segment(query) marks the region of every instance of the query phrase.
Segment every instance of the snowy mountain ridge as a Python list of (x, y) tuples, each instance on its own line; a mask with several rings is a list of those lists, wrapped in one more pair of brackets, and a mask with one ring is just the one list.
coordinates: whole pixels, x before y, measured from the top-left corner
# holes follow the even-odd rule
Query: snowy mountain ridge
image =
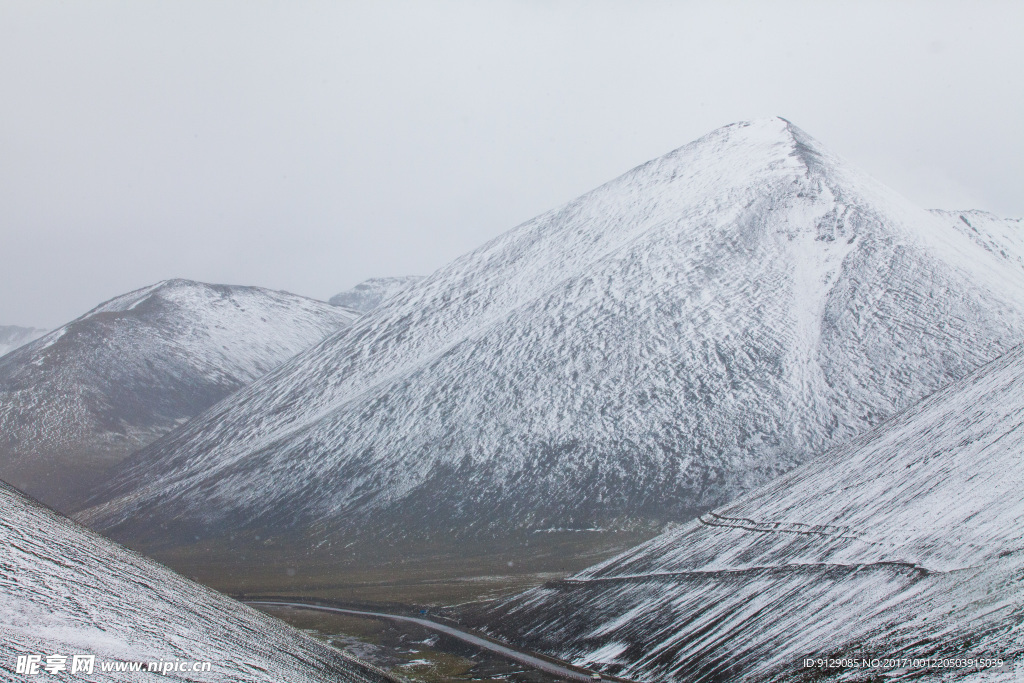
[(355, 319), (356, 313), (303, 297), (258, 288), (211, 285), (183, 280), (169, 280), (114, 298), (68, 324), (0, 358), (0, 476), (50, 504), (70, 505), (90, 492), (86, 481), (96, 479), (110, 466), (136, 450)]
[(1024, 266), (989, 249), (943, 215), (923, 211), (847, 164), (785, 120), (730, 125), (627, 173), (568, 204), (527, 222), (441, 269), (134, 457), (85, 518), (128, 542), (177, 534), (217, 539), (244, 528), (268, 535), (315, 529), (327, 548), (356, 543), (450, 542), (551, 528), (607, 528), (637, 520), (658, 522), (689, 519), (787, 471), (815, 452), (845, 441), (1024, 340)]

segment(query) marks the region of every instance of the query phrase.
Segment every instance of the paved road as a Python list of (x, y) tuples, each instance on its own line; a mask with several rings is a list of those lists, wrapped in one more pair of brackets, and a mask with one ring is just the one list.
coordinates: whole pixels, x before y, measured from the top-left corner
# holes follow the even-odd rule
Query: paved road
[(245, 603), (256, 605), (274, 605), (341, 613), (346, 614), (387, 619), (396, 621), (413, 623), (445, 634), (498, 654), (514, 661), (567, 679), (583, 681), (591, 681), (591, 676), (524, 652), (519, 651), (447, 625), (426, 619), (400, 615), (332, 607), (296, 602), (274, 601), (260, 601), (252, 600)]

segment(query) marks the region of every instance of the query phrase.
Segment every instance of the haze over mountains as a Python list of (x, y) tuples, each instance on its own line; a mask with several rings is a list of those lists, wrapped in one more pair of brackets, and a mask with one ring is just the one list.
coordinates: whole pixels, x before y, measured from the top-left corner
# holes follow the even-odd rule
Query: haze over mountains
[(346, 307), (364, 314), (374, 309), (384, 301), (423, 279), (421, 276), (402, 276), (400, 277), (383, 277), (371, 278), (357, 285), (353, 289), (342, 292), (330, 298), (329, 302), (333, 305)]
[(348, 325), (358, 314), (299, 296), (259, 288), (215, 285), (172, 279), (112, 299), (74, 321), (0, 358), (0, 478), (63, 510), (73, 509), (112, 465), (324, 337)]
[(851, 438), (1024, 340), (1024, 266), (1006, 229), (920, 209), (841, 160), (786, 120), (729, 125), (532, 220), (453, 262), (132, 457), (83, 519), (133, 546), (161, 552), (200, 540), (204, 562), (216, 563), (246, 549), (259, 558), (281, 551), (337, 564), (358, 561), (364, 549), (391, 546), (408, 559), (419, 553), (452, 557), (493, 542), (528, 557), (546, 537), (576, 533), (596, 546), (612, 530), (690, 518), (773, 478), (828, 447)]
[(46, 330), (35, 328), (30, 328), (15, 326), (6, 326), (0, 325), (0, 357), (11, 351), (45, 334)]
[[(68, 680), (74, 653), (96, 656), (92, 676), (76, 673), (69, 679), (97, 681), (155, 681), (160, 680), (227, 681), (380, 683), (384, 679), (296, 629), (192, 582), (155, 563), (90, 532), (0, 483), (0, 624), (0, 639), (6, 650), (0, 661), (0, 680), (15, 681), (32, 680), (15, 670), (18, 655), (50, 656), (65, 655), (67, 670), (59, 679)], [(155, 673), (104, 673), (101, 668), (105, 662), (212, 662), (210, 672), (176, 671), (165, 676)]]
[[(746, 496), (569, 579), (537, 588), (502, 604), (486, 616), (493, 631), (544, 652), (640, 680), (704, 682), (800, 680), (802, 659), (819, 657), (938, 658), (999, 657), (1013, 665), (1023, 653), (1024, 573), (1024, 350), (1023, 345), (871, 431)], [(967, 665), (938, 670), (922, 666), (886, 667), (888, 677), (903, 667), (899, 681), (929, 677), (958, 680), (977, 672)], [(882, 671), (815, 671), (813, 680), (877, 680)]]

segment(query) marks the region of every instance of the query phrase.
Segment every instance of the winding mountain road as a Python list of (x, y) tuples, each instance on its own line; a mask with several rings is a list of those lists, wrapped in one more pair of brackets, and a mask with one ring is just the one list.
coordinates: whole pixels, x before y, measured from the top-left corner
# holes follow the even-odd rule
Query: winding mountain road
[[(402, 622), (413, 623), (450, 636), (500, 655), (514, 661), (570, 680), (587, 681), (594, 680), (591, 674), (532, 655), (450, 626), (427, 619), (402, 615), (325, 606), (300, 602), (246, 600), (245, 604), (281, 606), (385, 619)], [(616, 681), (626, 681), (615, 677), (604, 677), (603, 680)]]

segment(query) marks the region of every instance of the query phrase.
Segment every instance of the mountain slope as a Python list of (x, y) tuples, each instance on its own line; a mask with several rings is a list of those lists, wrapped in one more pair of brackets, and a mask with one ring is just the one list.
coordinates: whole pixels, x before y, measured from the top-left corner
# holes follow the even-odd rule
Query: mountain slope
[[(589, 665), (601, 665), (638, 681), (803, 680), (812, 672), (799, 671), (803, 658), (857, 656), (914, 658), (937, 657), (1000, 657), (1011, 662), (1024, 653), (1024, 594), (1020, 586), (1024, 571), (1024, 345), (850, 443), (829, 452), (752, 493), (567, 580), (530, 591), (495, 608), (487, 621), (520, 643)], [(972, 667), (928, 671), (911, 666), (906, 678), (946, 675), (957, 679)], [(830, 672), (845, 680), (879, 680), (877, 671)]]
[(347, 325), (356, 315), (328, 304), (293, 295), (258, 288), (211, 285), (174, 279), (126, 294), (103, 304), (83, 316), (0, 359), (0, 477), (48, 503), (67, 510), (88, 493), (108, 467), (333, 332)]
[(371, 278), (357, 285), (353, 289), (342, 292), (330, 298), (329, 302), (333, 305), (345, 307), (361, 313), (367, 313), (386, 300), (423, 279), (421, 276), (403, 276), (401, 277), (385, 277)]
[[(448, 265), (135, 457), (84, 519), (141, 548), (211, 538), (204, 557), (229, 558), (259, 536), (308, 548), (328, 563), (359, 561), (361, 550), (395, 546), (403, 556), (511, 548), (516, 560), (539, 554), (538, 545), (569, 534), (596, 544), (613, 529), (692, 517), (770, 479), (831, 444), (843, 442), (1024, 340), (1024, 267), (989, 251), (941, 217), (918, 208), (838, 159), (784, 119), (727, 126), (520, 226)], [(278, 552), (259, 542), (260, 557)]]
[(16, 326), (0, 326), (0, 357), (19, 347), (45, 334), (46, 330), (34, 328), (28, 328)]
[(382, 677), (287, 625), (188, 580), (77, 525), (0, 482), (0, 628), (0, 640), (7, 650), (0, 660), (0, 680), (23, 681), (26, 676), (16, 673), (16, 657), (28, 655), (65, 655), (69, 671), (74, 653), (96, 656), (91, 681), (165, 680), (159, 673), (102, 673), (102, 663), (167, 661), (212, 662), (210, 672), (173, 672), (174, 679), (196, 681), (279, 681), (381, 683)]

